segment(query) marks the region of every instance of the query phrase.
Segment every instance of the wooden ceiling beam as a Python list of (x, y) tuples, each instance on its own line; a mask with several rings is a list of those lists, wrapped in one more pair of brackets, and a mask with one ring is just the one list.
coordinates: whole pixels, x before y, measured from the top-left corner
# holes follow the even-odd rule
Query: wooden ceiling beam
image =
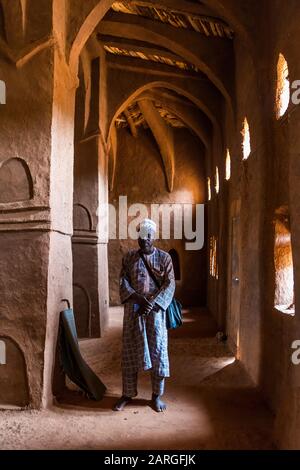
[(160, 49), (155, 47), (152, 47), (148, 45), (136, 45), (129, 42), (119, 41), (117, 38), (103, 41), (100, 39), (104, 46), (113, 47), (120, 49), (124, 49), (128, 51), (140, 52), (146, 55), (155, 55), (167, 58), (173, 60), (171, 61), (175, 61), (186, 62), (181, 57), (167, 50)]
[(132, 0), (131, 3), (137, 6), (159, 8), (169, 10), (176, 13), (191, 15), (200, 16), (211, 17), (222, 22), (225, 21), (221, 18), (216, 18), (211, 9), (206, 6), (195, 3), (191, 3), (183, 0), (148, 0), (150, 1), (142, 0)]
[(203, 76), (191, 71), (183, 70), (174, 66), (171, 66), (156, 62), (153, 62), (149, 60), (143, 60), (133, 57), (121, 56), (109, 54), (107, 58), (107, 63), (108, 67), (118, 69), (125, 69), (131, 71), (135, 73), (151, 74), (158, 75), (166, 77), (172, 77), (187, 78), (199, 81), (204, 81), (208, 82), (207, 78), (203, 78)]
[(124, 114), (127, 120), (131, 133), (134, 138), (137, 138), (138, 134), (138, 130), (127, 108), (124, 112)]
[(170, 93), (166, 90), (153, 89), (148, 91), (147, 91), (142, 94), (143, 97), (146, 98), (159, 101), (159, 100), (164, 99), (171, 101), (171, 102), (180, 104), (191, 107), (197, 109), (194, 103), (193, 103), (186, 98), (178, 96), (174, 94)]
[[(100, 33), (116, 37), (120, 37), (148, 42), (153, 47), (162, 45), (168, 49), (173, 53), (180, 56), (187, 63), (191, 63), (208, 78), (224, 97), (228, 104), (231, 113), (234, 95), (234, 52), (232, 42), (224, 39), (210, 38), (192, 31), (188, 30), (177, 29), (174, 35), (174, 28), (165, 24), (132, 15), (123, 15), (118, 15), (118, 19), (114, 20), (104, 20), (99, 23), (97, 30)], [(122, 17), (122, 21), (118, 20)]]

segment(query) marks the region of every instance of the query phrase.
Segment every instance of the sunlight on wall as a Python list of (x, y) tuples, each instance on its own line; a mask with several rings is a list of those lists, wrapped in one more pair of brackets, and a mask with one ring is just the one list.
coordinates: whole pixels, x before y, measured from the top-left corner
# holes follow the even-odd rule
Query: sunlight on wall
[(194, 204), (195, 202), (195, 198), (194, 191), (191, 189), (184, 189), (186, 188), (182, 189), (174, 190), (173, 193), (172, 192), (174, 202), (176, 202), (180, 204), (186, 203), (187, 204)]

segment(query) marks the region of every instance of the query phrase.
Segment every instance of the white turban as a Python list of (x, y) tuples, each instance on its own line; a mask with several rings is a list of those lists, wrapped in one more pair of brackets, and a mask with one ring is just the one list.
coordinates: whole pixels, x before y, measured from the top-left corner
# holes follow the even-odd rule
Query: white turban
[(140, 238), (147, 238), (149, 233), (154, 237), (154, 236), (156, 232), (156, 223), (150, 219), (145, 218), (140, 224), (139, 229), (140, 234)]

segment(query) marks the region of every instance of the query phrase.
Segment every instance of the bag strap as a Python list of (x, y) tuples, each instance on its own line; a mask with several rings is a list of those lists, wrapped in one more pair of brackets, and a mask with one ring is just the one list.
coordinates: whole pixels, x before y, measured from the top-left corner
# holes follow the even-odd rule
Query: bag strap
[(158, 288), (160, 289), (161, 286), (160, 285), (152, 270), (144, 256), (140, 249), (139, 251), (139, 254), (150, 276)]

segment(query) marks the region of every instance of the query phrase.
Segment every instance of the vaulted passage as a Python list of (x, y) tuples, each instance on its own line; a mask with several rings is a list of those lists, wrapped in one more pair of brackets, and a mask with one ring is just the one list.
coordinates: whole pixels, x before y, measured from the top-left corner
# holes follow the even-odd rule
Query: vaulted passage
[[(300, 6), (293, 1), (213, 0), (44, 0), (0, 0), (0, 110), (1, 130), (0, 173), (0, 378), (0, 409), (5, 408), (0, 436), (0, 448), (80, 448), (285, 449), (300, 448), (300, 323), (298, 311), (300, 288), (300, 164), (299, 115), (300, 65), (298, 50), (300, 35)], [(171, 375), (166, 382), (167, 413), (158, 415), (145, 403), (151, 392), (149, 373), (140, 375), (139, 396), (121, 415), (110, 410), (121, 391), (122, 314), (119, 274), (125, 254), (137, 248), (136, 228), (144, 218), (151, 218), (157, 224), (155, 246), (166, 253), (174, 268), (175, 297), (183, 304), (183, 327), (169, 332)], [(108, 387), (104, 399), (96, 402), (84, 398), (65, 376), (59, 354), (62, 338), (59, 328), (60, 312), (72, 306), (80, 349), (87, 362)], [(31, 428), (25, 439), (4, 431), (15, 421)], [(78, 429), (85, 429), (85, 439), (77, 437)], [(155, 439), (149, 435), (149, 428), (158, 430)], [(30, 414), (26, 407), (46, 411)], [(99, 431), (96, 437), (88, 427)]]

